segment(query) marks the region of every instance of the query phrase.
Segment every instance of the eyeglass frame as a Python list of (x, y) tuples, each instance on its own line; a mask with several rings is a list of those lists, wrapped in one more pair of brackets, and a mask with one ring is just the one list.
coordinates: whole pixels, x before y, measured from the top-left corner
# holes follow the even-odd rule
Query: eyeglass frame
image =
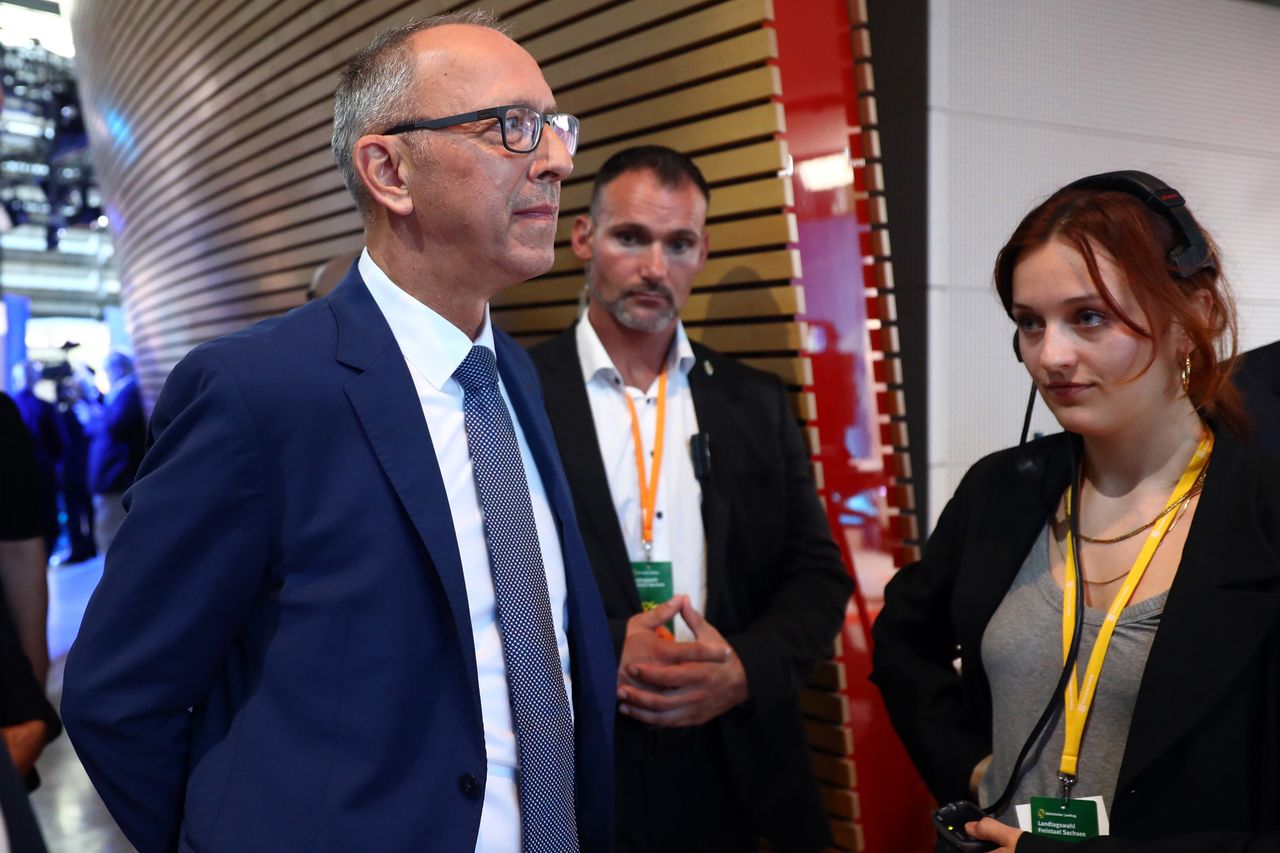
[[(488, 119), (497, 119), (504, 148), (512, 153), (525, 154), (536, 151), (541, 142), (543, 127), (551, 124), (551, 117), (564, 116), (572, 120), (579, 132), (574, 134), (574, 148), (568, 152), (571, 157), (576, 153), (581, 122), (571, 114), (557, 111), (553, 112), (543, 112), (524, 104), (511, 104), (434, 119), (417, 120), (396, 125), (385, 131), (380, 135), (396, 135), (419, 130), (437, 130)], [(536, 126), (535, 137), (531, 146), (526, 150), (517, 150), (508, 143), (505, 122), (506, 114), (513, 109), (530, 110), (542, 119)], [(568, 144), (561, 138), (562, 143), (568, 149)]]

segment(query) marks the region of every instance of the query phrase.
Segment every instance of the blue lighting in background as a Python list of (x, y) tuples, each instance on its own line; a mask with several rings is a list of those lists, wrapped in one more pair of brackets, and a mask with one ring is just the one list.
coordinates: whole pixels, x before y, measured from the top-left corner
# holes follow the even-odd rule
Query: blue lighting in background
[(121, 212), (115, 205), (108, 203), (105, 208), (105, 214), (111, 231), (114, 235), (118, 235), (124, 232), (126, 224), (126, 220), (124, 216)]
[(125, 165), (131, 164), (137, 158), (137, 152), (134, 137), (129, 123), (123, 115), (112, 109), (105, 112), (103, 118), (108, 134), (115, 144), (125, 155)]

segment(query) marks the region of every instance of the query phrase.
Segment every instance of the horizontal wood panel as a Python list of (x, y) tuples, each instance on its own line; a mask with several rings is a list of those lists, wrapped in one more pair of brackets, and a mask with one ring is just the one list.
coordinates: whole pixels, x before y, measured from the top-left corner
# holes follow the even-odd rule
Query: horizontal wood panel
[(780, 94), (780, 81), (777, 67), (763, 66), (668, 94), (633, 103), (581, 119), (583, 131), (589, 140), (611, 140), (617, 137), (635, 135), (652, 128), (690, 118), (768, 100)]
[[(712, 320), (743, 320), (794, 314), (803, 309), (803, 290), (792, 286), (780, 287), (698, 293), (690, 296), (682, 313), (684, 320), (694, 323)], [(577, 304), (540, 307), (522, 307), (493, 310), (494, 322), (509, 333), (525, 333), (554, 331), (566, 328), (577, 316)]]
[(732, 38), (682, 53), (664, 60), (649, 63), (642, 67), (558, 93), (558, 104), (564, 109), (577, 115), (591, 115), (616, 104), (706, 78), (710, 76), (764, 63), (777, 56), (776, 38), (771, 30), (755, 29)]
[(772, 18), (768, 0), (732, 0), (693, 13), (665, 24), (622, 37), (608, 44), (574, 54), (543, 65), (544, 75), (554, 91), (571, 90), (572, 86), (636, 65), (647, 64), (658, 51), (669, 54), (762, 24)]
[(798, 698), (800, 708), (803, 714), (818, 721), (834, 724), (847, 724), (850, 720), (848, 700), (841, 694), (807, 688), (802, 688), (799, 692)]
[(765, 352), (796, 351), (800, 349), (805, 332), (803, 322), (785, 322), (693, 327), (686, 329), (690, 338), (714, 349), (736, 355)]
[(771, 136), (785, 129), (784, 113), (780, 104), (770, 103), (749, 107), (720, 116), (691, 122), (680, 127), (645, 133), (624, 140), (587, 148), (579, 152), (575, 159), (575, 167), (592, 174), (612, 155), (621, 149), (644, 144), (665, 145), (687, 151), (695, 151), (726, 146)]
[(820, 792), (824, 806), (828, 814), (854, 821), (860, 819), (860, 809), (858, 795), (851, 790), (827, 786), (820, 786)]
[(816, 749), (829, 754), (844, 756), (852, 752), (853, 746), (852, 730), (845, 726), (807, 721), (805, 725), (806, 738), (809, 744)]
[[(809, 386), (813, 384), (813, 377), (811, 359), (803, 357), (767, 357), (763, 358), (742, 358), (741, 361), (746, 365), (778, 375), (785, 384), (792, 386)], [(810, 445), (813, 453), (814, 445)]]
[(811, 761), (815, 774), (819, 781), (845, 788), (852, 788), (855, 784), (856, 778), (854, 764), (851, 760), (830, 756), (815, 752), (811, 754)]

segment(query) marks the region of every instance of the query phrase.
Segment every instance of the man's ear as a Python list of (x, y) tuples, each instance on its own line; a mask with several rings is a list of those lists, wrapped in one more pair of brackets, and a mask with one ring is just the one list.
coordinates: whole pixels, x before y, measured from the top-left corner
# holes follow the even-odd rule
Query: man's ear
[(580, 214), (574, 221), (571, 236), (571, 247), (576, 257), (584, 261), (590, 261), (593, 256), (593, 243), (595, 235), (594, 222), (588, 214)]
[(414, 205), (408, 187), (408, 178), (412, 165), (406, 156), (405, 149), (391, 137), (379, 135), (367, 135), (359, 138), (353, 148), (353, 160), (356, 171), (368, 194), (375, 203), (395, 215), (404, 216), (412, 214)]

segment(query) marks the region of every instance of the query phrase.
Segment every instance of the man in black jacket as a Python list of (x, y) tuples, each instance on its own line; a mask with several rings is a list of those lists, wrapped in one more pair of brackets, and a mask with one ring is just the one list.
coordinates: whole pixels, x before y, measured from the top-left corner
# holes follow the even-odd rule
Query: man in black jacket
[(678, 315), (707, 256), (705, 221), (710, 191), (693, 161), (671, 149), (650, 146), (618, 152), (598, 172), (590, 211), (573, 224), (573, 250), (586, 264), (587, 313), (572, 329), (532, 351), (579, 515), (582, 532), (607, 610), (619, 663), (617, 743), (618, 845), (621, 850), (755, 850), (763, 837), (777, 850), (818, 850), (831, 842), (809, 758), (795, 695), (809, 668), (829, 651), (852, 589), (813, 486), (808, 455), (781, 381), (689, 341)]
[(1243, 397), (1246, 409), (1254, 422), (1253, 444), (1261, 451), (1280, 460), (1280, 340), (1249, 351), (1242, 355), (1240, 366), (1234, 378)]

